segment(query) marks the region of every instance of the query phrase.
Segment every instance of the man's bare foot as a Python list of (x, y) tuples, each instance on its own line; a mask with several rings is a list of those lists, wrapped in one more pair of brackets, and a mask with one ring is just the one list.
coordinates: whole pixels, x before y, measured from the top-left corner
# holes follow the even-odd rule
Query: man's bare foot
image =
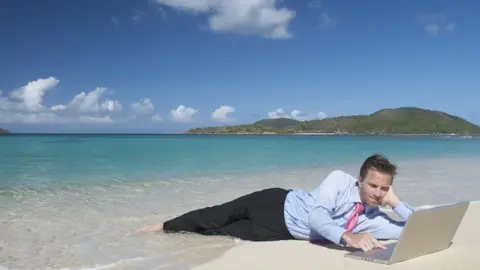
[(137, 230), (137, 232), (152, 232), (159, 231), (163, 230), (163, 225), (151, 225), (153, 226), (148, 226), (141, 229)]

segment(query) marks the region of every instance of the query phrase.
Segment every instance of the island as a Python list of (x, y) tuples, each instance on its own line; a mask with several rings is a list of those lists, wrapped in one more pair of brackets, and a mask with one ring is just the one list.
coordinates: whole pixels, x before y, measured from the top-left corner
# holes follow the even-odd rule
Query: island
[(9, 130), (1, 128), (0, 129), (0, 134), (9, 134), (10, 133)]
[(355, 115), (332, 117), (319, 120), (300, 121), (288, 118), (266, 119), (260, 120), (251, 124), (246, 124), (226, 126), (194, 128), (187, 130), (185, 134), (397, 134), (412, 135), (416, 134), (429, 135), (443, 134), (472, 135), (480, 134), (480, 126), (474, 124), (460, 117), (436, 110), (432, 110), (413, 107), (402, 107), (398, 108), (390, 108), (382, 109), (367, 115)]

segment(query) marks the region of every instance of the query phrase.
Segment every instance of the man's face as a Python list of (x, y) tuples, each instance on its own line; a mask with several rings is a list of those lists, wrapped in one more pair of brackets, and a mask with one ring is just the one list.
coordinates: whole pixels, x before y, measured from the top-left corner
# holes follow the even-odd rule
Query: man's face
[(358, 179), (360, 197), (363, 203), (367, 204), (370, 207), (378, 207), (387, 193), (392, 183), (392, 179), (391, 175), (381, 173), (374, 169), (370, 169), (363, 180), (360, 176)]

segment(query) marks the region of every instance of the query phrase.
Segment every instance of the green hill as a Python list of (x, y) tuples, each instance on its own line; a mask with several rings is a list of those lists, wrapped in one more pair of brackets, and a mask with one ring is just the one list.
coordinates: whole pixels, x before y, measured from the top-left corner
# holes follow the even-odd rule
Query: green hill
[(287, 133), (316, 133), (357, 134), (459, 134), (465, 135), (480, 134), (480, 127), (459, 117), (444, 112), (413, 107), (403, 107), (392, 109), (383, 109), (368, 115), (357, 115), (333, 117), (320, 120), (300, 121), (285, 118), (273, 119), (264, 119), (251, 124), (215, 127), (194, 128), (187, 131), (188, 134), (247, 134), (278, 133), (282, 134)]
[(254, 125), (272, 128), (280, 129), (284, 129), (293, 128), (297, 125), (299, 121), (291, 119), (285, 118), (281, 118), (277, 119), (266, 119), (255, 122)]
[(0, 128), (0, 134), (4, 134), (11, 133), (6, 129), (4, 129)]

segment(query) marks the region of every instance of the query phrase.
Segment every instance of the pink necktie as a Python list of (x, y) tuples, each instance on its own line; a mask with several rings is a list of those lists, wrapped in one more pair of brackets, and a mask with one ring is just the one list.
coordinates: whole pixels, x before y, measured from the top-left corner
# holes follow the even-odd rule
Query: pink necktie
[(355, 227), (357, 225), (359, 213), (361, 213), (364, 209), (365, 208), (363, 204), (359, 203), (357, 203), (355, 207), (354, 211), (350, 217), (348, 219), (345, 225), (345, 229), (348, 231), (352, 231)]

